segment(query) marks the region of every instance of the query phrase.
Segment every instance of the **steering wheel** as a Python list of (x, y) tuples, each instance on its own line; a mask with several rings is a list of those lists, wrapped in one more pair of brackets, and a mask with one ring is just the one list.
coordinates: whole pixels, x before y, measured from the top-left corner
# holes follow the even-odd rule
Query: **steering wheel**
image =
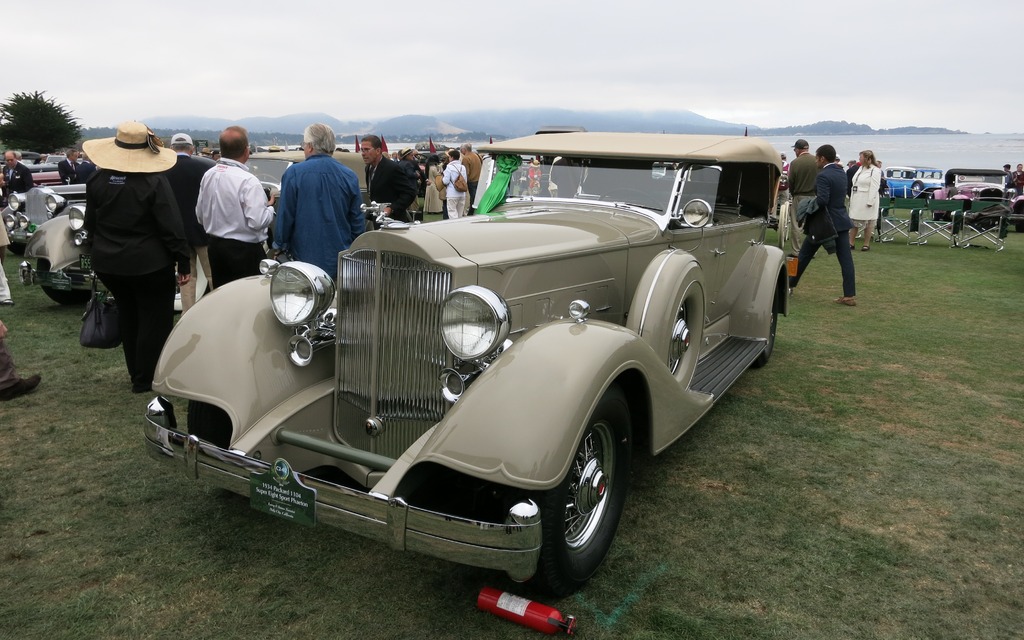
[(269, 200), (272, 195), (276, 193), (279, 194), (280, 192), (280, 183), (271, 181), (261, 180), (260, 183), (263, 188), (266, 195)]

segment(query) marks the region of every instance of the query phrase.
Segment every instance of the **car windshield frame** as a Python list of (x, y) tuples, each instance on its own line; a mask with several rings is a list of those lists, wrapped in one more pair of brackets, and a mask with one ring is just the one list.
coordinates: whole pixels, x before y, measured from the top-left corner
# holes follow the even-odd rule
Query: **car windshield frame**
[[(512, 173), (508, 189), (508, 202), (536, 201), (600, 203), (607, 206), (624, 207), (651, 217), (664, 229), (673, 223), (677, 226), (705, 226), (716, 221), (716, 212), (731, 213), (730, 220), (767, 218), (769, 207), (754, 211), (741, 195), (744, 188), (743, 173), (757, 163), (709, 163), (690, 161), (673, 162), (656, 159), (557, 156), (525, 161)], [(682, 213), (694, 202), (703, 202), (707, 209), (707, 217), (695, 224)], [(554, 193), (549, 187), (552, 180), (556, 186)], [(498, 163), (493, 163), (492, 170), (496, 172)]]
[(256, 176), (261, 182), (280, 184), (285, 170), (295, 162), (284, 158), (251, 158), (246, 163), (252, 174)]

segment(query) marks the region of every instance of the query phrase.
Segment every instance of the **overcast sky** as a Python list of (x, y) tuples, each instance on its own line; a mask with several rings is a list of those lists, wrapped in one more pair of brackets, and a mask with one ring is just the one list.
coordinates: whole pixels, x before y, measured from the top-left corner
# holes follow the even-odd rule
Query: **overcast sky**
[(495, 108), (555, 107), (590, 111), (680, 109), (721, 120), (764, 127), (799, 125), (824, 120), (844, 120), (876, 127), (933, 126), (979, 133), (1024, 132), (1024, 72), (1020, 44), (1024, 39), (1024, 5), (1018, 0), (966, 3), (909, 0), (845, 2), (790, 0), (783, 2), (656, 0), (513, 0), (509, 2), (450, 0), (290, 1), (113, 1), (21, 0), (6, 2), (0, 13), (6, 61), (0, 80), (0, 101), (17, 92), (42, 91), (71, 110), (83, 126), (113, 126), (122, 120), (179, 115), (236, 118), (322, 112), (340, 119), (378, 120), (393, 116)]

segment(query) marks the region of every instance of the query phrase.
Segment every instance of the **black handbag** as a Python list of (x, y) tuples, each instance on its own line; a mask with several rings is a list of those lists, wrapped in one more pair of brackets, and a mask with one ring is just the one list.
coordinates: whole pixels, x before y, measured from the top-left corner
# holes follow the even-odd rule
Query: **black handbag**
[(82, 318), (82, 325), (80, 333), (80, 343), (83, 347), (105, 349), (115, 348), (121, 344), (118, 309), (116, 302), (112, 296), (97, 291), (96, 279), (94, 275), (92, 294)]

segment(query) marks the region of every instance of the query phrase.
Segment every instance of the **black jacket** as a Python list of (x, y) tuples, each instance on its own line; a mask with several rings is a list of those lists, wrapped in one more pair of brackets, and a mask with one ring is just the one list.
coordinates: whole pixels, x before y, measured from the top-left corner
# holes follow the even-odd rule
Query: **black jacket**
[(8, 195), (13, 192), (18, 193), (26, 193), (34, 187), (34, 181), (31, 172), (24, 164), (18, 162), (13, 169), (4, 164), (3, 169), (6, 185), (4, 195)]
[(85, 184), (97, 169), (95, 164), (88, 160), (84, 160), (79, 163), (77, 168), (78, 176), (78, 183)]
[(811, 241), (824, 246), (828, 254), (835, 254), (835, 245), (838, 235), (826, 210), (820, 207), (817, 198), (805, 198), (798, 206), (796, 211), (797, 221)]
[(161, 173), (122, 173), (100, 168), (87, 183), (84, 227), (88, 232), (91, 242), (92, 264), (96, 272), (127, 276), (146, 275), (176, 263), (179, 274), (190, 273), (189, 251), (175, 199), (165, 175)]
[(390, 203), (392, 219), (410, 221), (406, 211), (416, 197), (416, 192), (414, 180), (400, 164), (388, 158), (381, 158), (375, 169), (371, 170), (371, 166), (367, 165), (365, 169), (369, 199), (378, 203)]
[(209, 244), (208, 236), (203, 226), (198, 221), (196, 215), (196, 208), (202, 177), (208, 170), (217, 164), (211, 160), (200, 156), (191, 156), (179, 154), (175, 166), (165, 172), (168, 181), (174, 194), (183, 225), (186, 238), (190, 247), (201, 247)]
[(79, 184), (81, 181), (78, 175), (78, 168), (77, 164), (67, 159), (58, 162), (57, 167), (62, 184)]

